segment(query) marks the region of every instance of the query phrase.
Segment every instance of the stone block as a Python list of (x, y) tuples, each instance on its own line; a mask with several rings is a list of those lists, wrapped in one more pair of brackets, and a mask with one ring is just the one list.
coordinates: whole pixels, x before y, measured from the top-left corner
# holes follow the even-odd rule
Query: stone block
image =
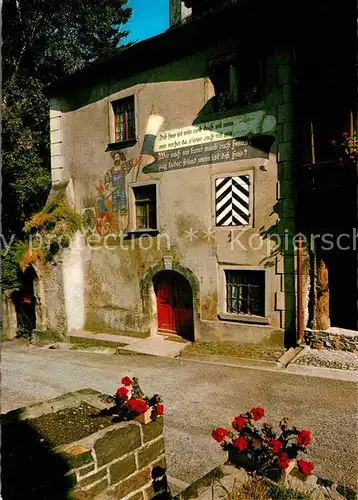
[[(135, 495), (130, 496), (128, 500), (142, 500), (146, 497), (144, 497), (144, 492), (141, 491), (134, 494)], [(152, 498), (151, 496), (150, 498)]]
[(94, 446), (98, 465), (100, 466), (110, 462), (113, 460), (133, 451), (141, 446), (141, 438), (139, 425), (130, 424), (125, 426), (108, 432), (102, 437), (97, 440)]
[(85, 476), (87, 474), (94, 470), (95, 466), (94, 463), (92, 463), (78, 470), (77, 470), (79, 477)]
[(156, 441), (151, 443), (144, 448), (138, 451), (138, 464), (139, 468), (142, 468), (154, 461), (161, 455), (164, 453), (164, 440), (165, 439), (161, 438)]
[(283, 217), (288, 217), (288, 218), (296, 216), (295, 215), (295, 205), (293, 199), (287, 198), (285, 199), (283, 199)]
[(110, 477), (110, 482), (112, 485), (124, 479), (132, 474), (136, 469), (136, 465), (135, 456), (136, 455), (132, 454), (114, 463), (109, 467)]
[(51, 144), (56, 143), (58, 143), (62, 141), (62, 133), (60, 129), (58, 129), (51, 131), (50, 138), (50, 140)]
[(288, 84), (283, 85), (282, 89), (283, 103), (285, 103), (292, 102), (293, 98), (292, 97), (292, 86), (289, 82)]
[(151, 479), (151, 467), (146, 468), (146, 469), (139, 471), (121, 482), (116, 486), (115, 491), (117, 498), (124, 498), (132, 492), (134, 492), (150, 483)]
[(293, 135), (293, 124), (292, 122), (282, 123), (283, 131), (283, 142), (287, 142), (292, 141)]
[(284, 292), (295, 292), (296, 290), (296, 282), (295, 275), (289, 274), (282, 274), (281, 277), (281, 291)]
[(279, 144), (278, 148), (279, 162), (291, 160), (293, 156), (293, 148), (292, 141), (288, 141)]
[(280, 181), (277, 186), (277, 199), (284, 199), (291, 198), (292, 200), (293, 194), (293, 184), (291, 181), (287, 180), (280, 180)]
[(277, 107), (277, 121), (280, 125), (280, 123), (291, 122), (293, 118), (293, 114), (292, 105), (288, 103), (284, 104), (282, 104), (278, 106)]
[(292, 180), (292, 163), (289, 161), (285, 162), (279, 162), (278, 165), (278, 180), (281, 182), (287, 180)]
[(80, 480), (79, 485), (79, 487), (81, 487), (89, 485), (93, 483), (106, 476), (107, 476), (107, 468), (103, 468), (96, 472), (87, 476)]
[(108, 483), (108, 479), (109, 478), (105, 477), (90, 488), (86, 490), (86, 492), (88, 496), (88, 498), (92, 499), (94, 497), (99, 494), (107, 488), (109, 484)]
[(145, 444), (149, 441), (151, 441), (156, 438), (161, 434), (163, 433), (163, 425), (164, 419), (161, 417), (142, 427), (143, 441)]
[(63, 172), (63, 168), (57, 168), (51, 170), (51, 179), (53, 184), (59, 183), (63, 181), (64, 174)]
[(278, 67), (278, 84), (281, 85), (288, 84), (292, 79), (292, 73), (290, 64), (285, 64)]
[(60, 454), (66, 461), (71, 469), (93, 462), (93, 458), (91, 453), (91, 449), (89, 447), (77, 444), (73, 444), (61, 450)]
[(275, 310), (293, 311), (295, 308), (295, 294), (290, 292), (276, 292), (275, 297)]

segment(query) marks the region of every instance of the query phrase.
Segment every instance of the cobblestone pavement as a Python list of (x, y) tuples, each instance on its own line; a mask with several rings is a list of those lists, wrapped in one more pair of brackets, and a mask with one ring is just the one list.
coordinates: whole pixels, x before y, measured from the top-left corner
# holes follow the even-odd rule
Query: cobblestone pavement
[(310, 459), (315, 462), (317, 475), (355, 486), (358, 475), (357, 458), (357, 385), (351, 382), (217, 365), (182, 359), (171, 359), (140, 355), (112, 355), (43, 349), (6, 342), (2, 347), (1, 412), (31, 403), (41, 401), (74, 390), (89, 387), (113, 394), (123, 375), (138, 376), (146, 393), (160, 392), (166, 405), (165, 434), (169, 475), (186, 482), (192, 482), (225, 460), (225, 455), (209, 435), (213, 427), (230, 425), (233, 416), (255, 406), (265, 407), (268, 421), (276, 424), (282, 416), (287, 416), (296, 427), (311, 429), (313, 437)]
[(321, 350), (305, 348), (302, 354), (294, 362), (294, 364), (308, 365), (338, 369), (358, 371), (358, 354), (350, 352), (328, 349), (319, 349)]

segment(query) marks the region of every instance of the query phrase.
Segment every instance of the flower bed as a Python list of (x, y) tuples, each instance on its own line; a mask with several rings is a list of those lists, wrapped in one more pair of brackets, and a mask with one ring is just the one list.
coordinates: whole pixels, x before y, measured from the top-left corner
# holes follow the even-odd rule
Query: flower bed
[(133, 420), (121, 421), (114, 418), (107, 400), (109, 396), (90, 389), (72, 393), (38, 404), (10, 412), (2, 417), (2, 496), (8, 500), (23, 498), (30, 499), (50, 498), (54, 500), (75, 499), (81, 500), (91, 498), (105, 490), (112, 493), (116, 498), (133, 497), (145, 500), (153, 497), (152, 481), (152, 472), (154, 467), (166, 468), (163, 434), (163, 418), (157, 415), (156, 419), (145, 425)]

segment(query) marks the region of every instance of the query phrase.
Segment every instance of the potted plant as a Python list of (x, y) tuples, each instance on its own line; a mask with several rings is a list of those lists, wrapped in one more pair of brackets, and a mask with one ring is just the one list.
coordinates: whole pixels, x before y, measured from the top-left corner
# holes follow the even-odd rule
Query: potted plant
[(264, 419), (265, 413), (264, 408), (252, 408), (251, 410), (234, 418), (231, 425), (234, 431), (220, 427), (212, 430), (212, 437), (221, 444), (222, 449), (228, 452), (228, 461), (243, 468), (250, 473), (256, 473), (277, 481), (284, 473), (288, 473), (297, 465), (300, 472), (307, 476), (313, 471), (315, 465), (303, 459), (296, 460), (299, 455), (308, 453), (306, 447), (311, 443), (311, 434), (309, 430), (299, 430), (295, 427), (289, 428), (287, 424), (287, 419), (282, 419), (279, 424), (280, 431), (276, 434), (270, 424), (264, 423), (259, 426), (258, 421)]
[(135, 420), (140, 422), (146, 424), (156, 419), (164, 414), (164, 405), (162, 404), (162, 400), (159, 394), (155, 394), (151, 397), (146, 396), (141, 389), (137, 378), (135, 377), (131, 378), (127, 376), (121, 379), (122, 386), (118, 388), (114, 396), (109, 397), (107, 401), (114, 402), (115, 408), (115, 412), (119, 420)]

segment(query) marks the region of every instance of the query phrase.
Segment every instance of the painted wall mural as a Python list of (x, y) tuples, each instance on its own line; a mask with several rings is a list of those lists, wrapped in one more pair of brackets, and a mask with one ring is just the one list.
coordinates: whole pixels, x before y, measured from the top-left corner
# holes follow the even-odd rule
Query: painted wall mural
[(262, 158), (267, 160), (276, 136), (272, 135), (276, 128), (276, 119), (273, 115), (269, 115), (264, 111), (258, 111), (244, 115), (231, 117), (223, 120), (217, 120), (196, 125), (161, 132), (156, 135), (150, 134), (144, 138), (142, 153), (152, 154), (152, 161), (142, 168), (144, 173), (161, 172), (199, 166), (216, 163), (239, 160), (249, 158)]
[(128, 210), (126, 176), (131, 172), (133, 168), (139, 167), (140, 162), (140, 158), (134, 158), (127, 160), (123, 152), (111, 152), (114, 163), (112, 167), (106, 171), (103, 177), (98, 180), (95, 187), (97, 192), (95, 200), (87, 201), (85, 206), (82, 210), (82, 218), (84, 231), (87, 233), (94, 233), (96, 232), (102, 236), (122, 230), (128, 229)]
[(140, 168), (144, 174), (162, 172), (250, 158), (262, 158), (268, 161), (270, 150), (275, 140), (276, 118), (262, 110), (247, 114), (166, 131), (159, 132), (165, 119), (157, 114), (150, 114), (143, 142), (140, 156), (135, 158), (127, 159), (123, 151), (111, 152), (113, 164), (97, 182), (95, 188), (97, 192), (96, 197), (90, 200), (85, 200), (82, 212), (83, 228), (86, 233), (97, 233), (102, 236), (120, 231), (126, 231), (129, 224), (127, 190), (127, 175), (133, 171), (133, 181), (137, 180)]

